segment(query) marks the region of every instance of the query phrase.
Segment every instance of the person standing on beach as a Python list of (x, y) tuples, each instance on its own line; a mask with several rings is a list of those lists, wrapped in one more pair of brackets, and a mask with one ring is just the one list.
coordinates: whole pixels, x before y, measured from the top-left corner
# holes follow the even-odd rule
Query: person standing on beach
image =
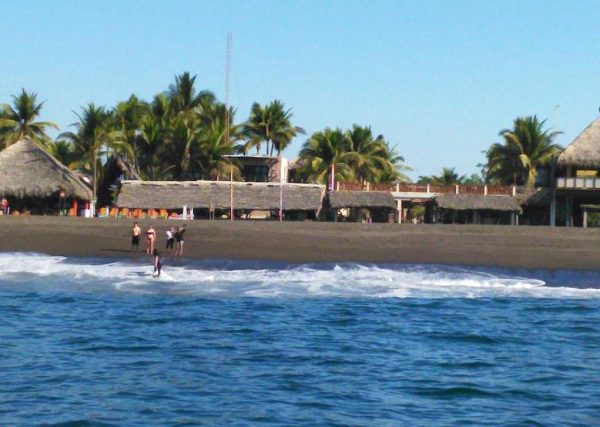
[(175, 227), (171, 227), (170, 229), (166, 231), (167, 238), (166, 245), (166, 249), (171, 249), (171, 254), (172, 254), (174, 246), (176, 232)]
[(146, 232), (146, 236), (147, 250), (146, 249), (147, 254), (153, 254), (154, 250), (154, 244), (156, 237), (156, 233), (153, 227), (153, 225), (150, 225)]
[(141, 232), (141, 230), (137, 222), (134, 222), (134, 224), (132, 228), (132, 233), (131, 244), (132, 250), (133, 252), (134, 248), (137, 253), (139, 250), (139, 240)]
[(181, 256), (183, 254), (184, 238), (184, 234), (186, 229), (186, 225), (185, 224), (179, 227), (178, 227), (177, 231), (175, 234), (175, 239), (177, 243), (177, 249), (175, 255)]
[(4, 215), (8, 215), (9, 213), (9, 205), (8, 201), (6, 197), (3, 197), (1, 201), (1, 207), (3, 216)]

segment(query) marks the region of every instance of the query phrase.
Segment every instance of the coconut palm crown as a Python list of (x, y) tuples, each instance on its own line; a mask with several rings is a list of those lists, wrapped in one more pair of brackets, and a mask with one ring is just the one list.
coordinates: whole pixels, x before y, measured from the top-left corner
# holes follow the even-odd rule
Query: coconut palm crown
[(486, 153), (488, 160), (488, 178), (499, 181), (505, 184), (523, 184), (529, 186), (535, 185), (538, 168), (548, 166), (562, 150), (561, 146), (554, 143), (554, 139), (562, 132), (543, 130), (545, 120), (540, 122), (536, 116), (518, 117), (514, 120), (512, 129), (505, 129), (500, 132), (505, 142), (493, 144)]
[(28, 93), (24, 88), (18, 96), (12, 96), (13, 100), (12, 106), (7, 104), (0, 106), (0, 142), (4, 148), (26, 137), (44, 144), (48, 142), (49, 138), (45, 131), (49, 128), (59, 129), (55, 123), (46, 121), (36, 121), (41, 112), (43, 102), (37, 104), (37, 94), (33, 92)]

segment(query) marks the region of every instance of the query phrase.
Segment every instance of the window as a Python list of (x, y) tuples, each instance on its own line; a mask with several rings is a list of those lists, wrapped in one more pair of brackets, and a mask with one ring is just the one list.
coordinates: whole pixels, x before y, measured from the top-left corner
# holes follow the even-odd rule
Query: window
[(268, 182), (269, 168), (270, 167), (262, 165), (258, 166), (252, 165), (248, 165), (243, 167), (243, 174), (245, 181), (252, 182)]

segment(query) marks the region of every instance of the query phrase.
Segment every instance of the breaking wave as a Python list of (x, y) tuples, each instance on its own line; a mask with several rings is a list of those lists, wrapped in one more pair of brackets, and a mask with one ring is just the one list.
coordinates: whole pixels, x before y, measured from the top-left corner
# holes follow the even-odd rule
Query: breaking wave
[[(145, 257), (123, 261), (105, 258), (87, 258), (65, 257), (26, 253), (2, 253), (0, 257), (0, 287), (17, 287), (27, 290), (65, 290), (87, 292), (119, 292), (143, 294), (170, 294), (220, 298), (239, 297), (287, 298), (320, 297), (361, 298), (439, 298), (454, 297), (465, 298), (500, 297), (564, 298), (600, 298), (600, 272), (534, 272), (501, 270), (495, 271), (483, 269), (433, 265), (384, 265), (348, 263), (344, 264), (293, 264), (241, 261), (206, 260), (202, 261), (182, 261), (165, 259), (162, 278), (153, 277), (149, 259)], [(547, 286), (548, 277), (558, 282)]]

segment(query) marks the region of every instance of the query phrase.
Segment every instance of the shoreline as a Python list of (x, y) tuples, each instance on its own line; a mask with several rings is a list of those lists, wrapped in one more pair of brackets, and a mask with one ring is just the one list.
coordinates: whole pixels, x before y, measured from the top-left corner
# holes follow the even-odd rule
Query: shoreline
[[(164, 249), (166, 228), (186, 223), (187, 227), (183, 258), (268, 261), (281, 261), (291, 263), (326, 263), (345, 262), (448, 265), (557, 270), (600, 270), (600, 230), (548, 227), (421, 224), (416, 225), (309, 222), (285, 222), (206, 220), (187, 221), (156, 219), (138, 220), (143, 232), (151, 222), (157, 230), (157, 249)], [(34, 252), (52, 255), (128, 258), (142, 255), (130, 251), (130, 231), (133, 219), (51, 217), (47, 216), (16, 217), (0, 217), (0, 252)], [(145, 249), (145, 243), (141, 241), (140, 249)]]

